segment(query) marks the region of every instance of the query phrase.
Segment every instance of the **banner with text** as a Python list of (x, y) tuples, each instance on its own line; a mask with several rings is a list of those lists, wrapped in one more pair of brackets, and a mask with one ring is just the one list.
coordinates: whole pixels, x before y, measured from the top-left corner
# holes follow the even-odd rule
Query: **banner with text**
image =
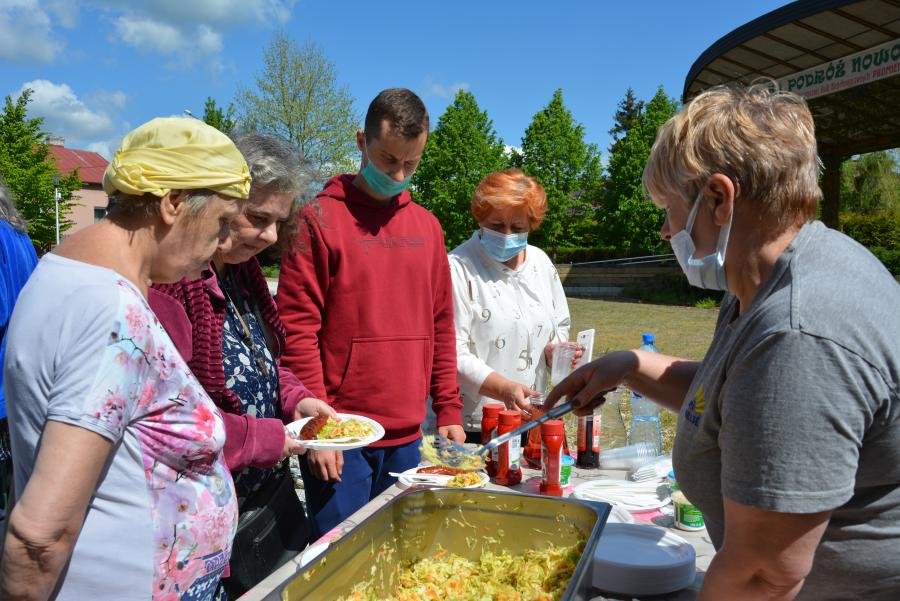
[(900, 38), (878, 46), (778, 79), (777, 83), (782, 91), (790, 91), (809, 99), (829, 94), (900, 74)]

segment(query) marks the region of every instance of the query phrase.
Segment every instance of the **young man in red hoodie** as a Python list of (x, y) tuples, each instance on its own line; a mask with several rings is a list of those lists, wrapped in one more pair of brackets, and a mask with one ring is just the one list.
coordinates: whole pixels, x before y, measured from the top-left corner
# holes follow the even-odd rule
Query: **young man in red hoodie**
[(317, 537), (325, 533), (396, 481), (387, 474), (417, 466), (419, 459), (420, 427), (425, 418), (426, 400), (430, 395), (440, 434), (461, 442), (466, 438), (461, 425), (461, 404), (456, 377), (456, 356), (449, 266), (440, 224), (431, 213), (414, 202), (406, 189), (424, 151), (429, 125), (427, 110), (419, 97), (407, 89), (397, 88), (382, 91), (368, 107), (364, 131), (357, 131), (357, 144), (362, 154), (361, 171), (334, 177), (299, 216), (299, 250), (283, 258), (277, 300), (287, 336), (282, 365), (292, 370), (318, 398), (327, 399), (336, 411), (367, 416), (379, 422), (387, 430), (384, 438), (370, 447), (344, 452), (309, 452), (301, 462), (310, 517)]

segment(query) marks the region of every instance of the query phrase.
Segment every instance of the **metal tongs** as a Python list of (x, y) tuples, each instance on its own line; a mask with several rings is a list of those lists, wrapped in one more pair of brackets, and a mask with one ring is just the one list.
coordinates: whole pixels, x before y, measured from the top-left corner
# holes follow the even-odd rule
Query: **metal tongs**
[(440, 463), (452, 467), (459, 467), (465, 464), (470, 464), (474, 461), (482, 463), (485, 455), (505, 443), (538, 426), (546, 421), (558, 418), (575, 409), (572, 401), (568, 401), (553, 408), (545, 414), (491, 440), (482, 446), (471, 449), (435, 433), (434, 443)]

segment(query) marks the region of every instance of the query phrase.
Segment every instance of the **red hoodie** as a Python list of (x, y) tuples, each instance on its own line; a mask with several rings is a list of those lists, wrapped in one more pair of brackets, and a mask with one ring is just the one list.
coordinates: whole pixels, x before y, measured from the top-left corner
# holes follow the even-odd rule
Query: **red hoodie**
[(353, 173), (334, 177), (312, 203), (301, 210), (298, 251), (283, 258), (276, 301), (287, 333), (281, 364), (290, 369), (319, 398), (326, 399), (337, 411), (369, 416), (384, 426), (387, 435), (375, 446), (401, 445), (416, 439), (425, 417), (425, 399), (430, 395), (439, 426), (461, 424), (461, 403), (456, 377), (457, 370), (450, 273), (442, 231), (436, 218), (404, 192), (382, 205), (353, 185)]

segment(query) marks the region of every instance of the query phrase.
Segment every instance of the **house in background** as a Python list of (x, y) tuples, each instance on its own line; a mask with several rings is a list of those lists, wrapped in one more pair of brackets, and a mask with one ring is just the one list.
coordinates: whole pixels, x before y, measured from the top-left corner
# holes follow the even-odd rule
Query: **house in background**
[(69, 175), (74, 169), (78, 169), (78, 174), (83, 183), (82, 188), (74, 195), (77, 196), (69, 218), (76, 223), (64, 234), (69, 235), (103, 218), (106, 214), (108, 199), (102, 188), (103, 175), (108, 164), (107, 160), (97, 153), (91, 151), (71, 149), (64, 146), (64, 139), (56, 136), (48, 136), (48, 144), (50, 153), (56, 158), (59, 171), (64, 175)]

